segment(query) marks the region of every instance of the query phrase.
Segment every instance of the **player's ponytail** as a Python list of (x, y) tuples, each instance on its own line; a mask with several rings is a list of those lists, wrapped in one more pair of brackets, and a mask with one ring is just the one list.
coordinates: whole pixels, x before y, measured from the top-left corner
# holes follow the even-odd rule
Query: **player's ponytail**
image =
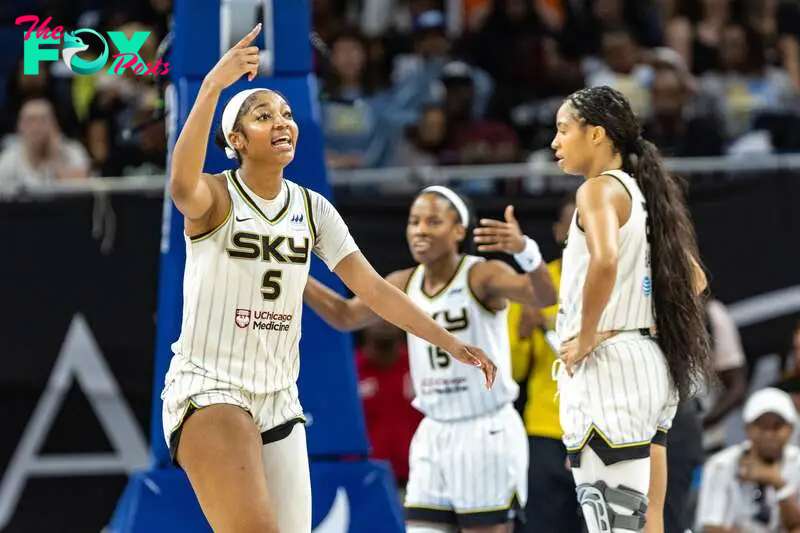
[(665, 171), (657, 146), (639, 136), (635, 142), (633, 174), (642, 191), (647, 205), (649, 242), (651, 247), (651, 259), (652, 287), (659, 344), (666, 357), (672, 377), (682, 397), (692, 394), (699, 382), (710, 375), (710, 342), (708, 330), (705, 326), (703, 296), (695, 293), (693, 258), (700, 264), (694, 229), (685, 203), (682, 184)]
[(650, 263), (655, 317), (659, 344), (666, 358), (671, 377), (681, 397), (685, 398), (694, 392), (699, 384), (711, 376), (709, 333), (704, 324), (704, 298), (695, 292), (693, 259), (700, 263), (695, 234), (685, 202), (681, 184), (666, 172), (658, 148), (641, 136), (641, 128), (626, 98), (616, 90), (604, 86), (581, 90), (569, 97), (569, 101), (584, 123), (603, 127), (623, 160), (623, 170), (631, 174), (637, 182), (645, 198), (648, 217), (648, 237), (651, 249)]

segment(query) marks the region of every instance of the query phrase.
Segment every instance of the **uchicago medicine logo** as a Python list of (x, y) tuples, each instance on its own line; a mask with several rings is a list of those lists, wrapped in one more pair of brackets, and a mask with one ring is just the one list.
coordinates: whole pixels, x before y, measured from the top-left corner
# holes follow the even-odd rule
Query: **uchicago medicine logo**
[[(27, 22), (32, 22), (32, 27), (24, 34), (24, 74), (38, 74), (39, 61), (57, 61), (59, 57), (58, 49), (46, 47), (42, 49), (41, 45), (59, 44), (64, 37), (62, 58), (67, 67), (76, 74), (87, 75), (96, 73), (106, 65), (109, 58), (109, 46), (107, 40), (99, 33), (90, 29), (79, 29), (67, 34), (61, 25), (52, 29), (47, 26), (51, 20), (50, 16), (39, 26), (39, 16), (26, 15), (16, 18), (15, 25), (21, 25)], [(120, 53), (111, 56), (115, 61), (106, 74), (113, 75), (122, 74), (126, 68), (131, 68), (135, 74), (148, 75), (164, 75), (170, 71), (169, 62), (162, 62), (160, 58), (154, 63), (144, 63), (137, 53), (151, 32), (135, 32), (129, 40), (123, 32), (111, 31), (107, 34)], [(89, 47), (79, 35), (88, 34), (98, 37), (103, 46), (103, 51), (99, 57), (92, 61), (87, 61), (76, 55), (80, 52), (86, 51)]]

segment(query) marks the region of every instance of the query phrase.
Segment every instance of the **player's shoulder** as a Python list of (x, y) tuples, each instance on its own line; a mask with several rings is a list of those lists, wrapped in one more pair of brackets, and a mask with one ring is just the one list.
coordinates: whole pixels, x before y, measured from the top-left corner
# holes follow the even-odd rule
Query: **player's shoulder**
[(467, 255), (465, 258), (465, 266), (469, 273), (469, 278), (471, 282), (503, 273), (515, 272), (513, 268), (505, 261), (498, 259), (489, 259), (478, 256)]
[(387, 281), (399, 289), (407, 292), (408, 285), (412, 278), (418, 267), (411, 267), (394, 271), (385, 277)]

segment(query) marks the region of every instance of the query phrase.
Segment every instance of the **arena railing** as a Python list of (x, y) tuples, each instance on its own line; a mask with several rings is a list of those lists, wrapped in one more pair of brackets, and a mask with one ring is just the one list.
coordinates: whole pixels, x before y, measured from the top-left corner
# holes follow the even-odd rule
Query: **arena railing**
[[(396, 186), (447, 182), (524, 179), (529, 190), (546, 189), (568, 190), (578, 184), (573, 180), (565, 180), (562, 172), (552, 162), (531, 162), (515, 164), (455, 166), (398, 167), (380, 169), (338, 170), (329, 172), (330, 181), (335, 186), (357, 187), (362, 186), (389, 185)], [(789, 171), (800, 171), (800, 154), (756, 155), (740, 157), (722, 157), (666, 159), (665, 163), (670, 172), (689, 177), (711, 176), (715, 179), (736, 179), (740, 177), (757, 177), (760, 172)], [(165, 183), (165, 175), (145, 176), (104, 177), (78, 181), (66, 181), (29, 187), (21, 195), (8, 198), (0, 197), (0, 201), (41, 200), (56, 196), (84, 195), (97, 193), (132, 194), (163, 194)], [(800, 178), (800, 172), (791, 172)]]

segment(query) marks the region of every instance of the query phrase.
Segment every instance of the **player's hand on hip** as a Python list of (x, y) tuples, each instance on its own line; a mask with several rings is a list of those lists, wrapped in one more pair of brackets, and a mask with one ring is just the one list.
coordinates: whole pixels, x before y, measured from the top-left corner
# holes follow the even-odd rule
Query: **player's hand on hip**
[(505, 220), (501, 221), (492, 219), (481, 219), (479, 222), (480, 226), (474, 230), (474, 240), (478, 245), (478, 251), (485, 252), (504, 252), (510, 254), (516, 254), (522, 252), (525, 248), (526, 242), (519, 225), (514, 215), (514, 207), (510, 205), (505, 208)]
[(580, 364), (594, 349), (594, 345), (589, 345), (580, 342), (578, 336), (563, 343), (560, 350), (560, 358), (563, 362), (569, 376), (573, 376), (574, 372)]
[(460, 344), (450, 353), (453, 357), (466, 364), (472, 365), (480, 368), (484, 374), (487, 389), (491, 389), (494, 382), (497, 370), (496, 366), (488, 357), (482, 349), (472, 345)]
[(590, 341), (583, 340), (583, 335), (579, 335), (569, 340), (562, 343), (560, 350), (560, 359), (564, 362), (568, 375), (572, 376), (578, 365), (586, 359), (599, 345), (617, 334), (617, 331), (609, 331), (596, 334)]
[(257, 75), (259, 64), (259, 48), (255, 46), (250, 46), (261, 30), (260, 22), (244, 37), (222, 56), (218, 62), (206, 76), (205, 80), (221, 89), (225, 89), (247, 74), (249, 82)]

